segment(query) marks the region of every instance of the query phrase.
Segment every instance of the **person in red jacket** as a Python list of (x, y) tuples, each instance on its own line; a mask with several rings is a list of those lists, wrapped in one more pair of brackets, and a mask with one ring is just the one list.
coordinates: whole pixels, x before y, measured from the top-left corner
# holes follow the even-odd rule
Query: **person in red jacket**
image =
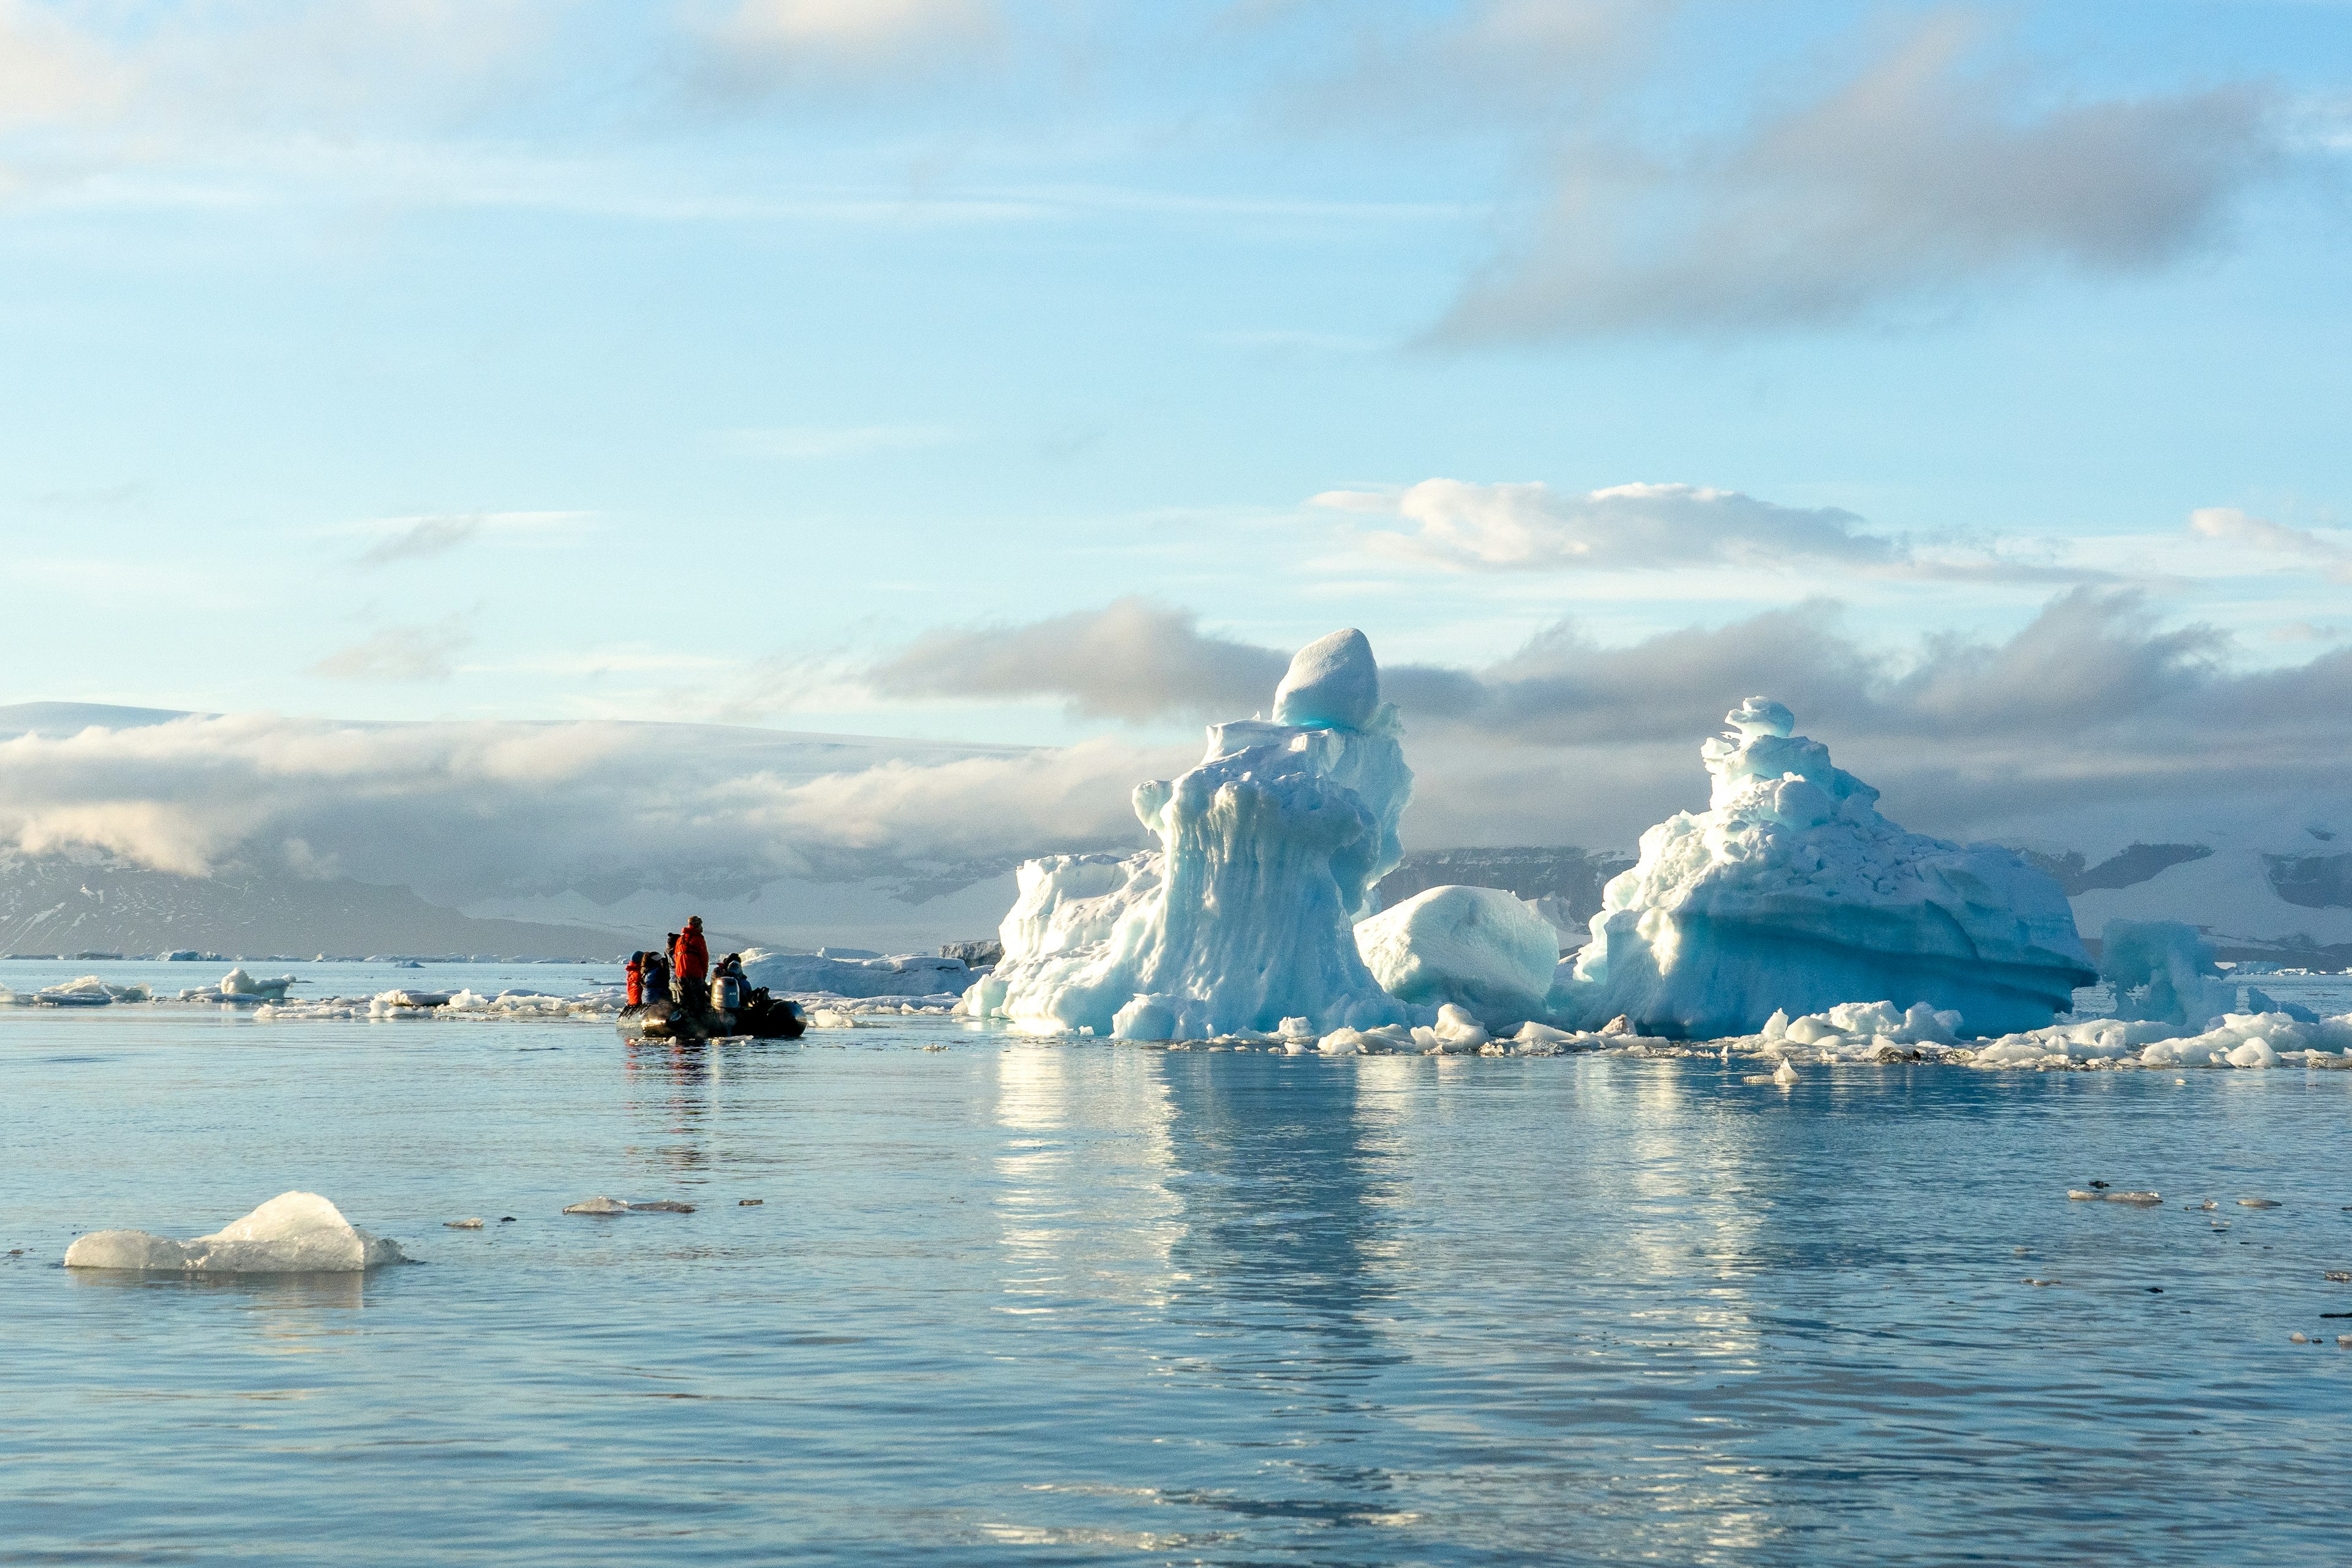
[(633, 954), (627, 962), (625, 971), (627, 1005), (635, 1007), (643, 1003), (643, 952)]
[(700, 917), (697, 915), (689, 918), (686, 930), (678, 937), (676, 958), (676, 973), (683, 993), (689, 995), (698, 994), (707, 989), (709, 956)]

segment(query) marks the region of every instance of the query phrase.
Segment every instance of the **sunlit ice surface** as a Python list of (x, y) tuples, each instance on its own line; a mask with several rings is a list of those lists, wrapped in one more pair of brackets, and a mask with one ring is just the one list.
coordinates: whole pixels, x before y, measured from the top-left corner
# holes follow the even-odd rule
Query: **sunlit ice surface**
[[(2344, 1411), (2352, 1391), (2352, 1171), (2340, 1157), (2352, 1073), (2025, 1073), (1899, 1065), (1809, 1068), (1794, 1086), (1750, 1082), (1752, 1063), (1615, 1058), (1338, 1058), (1030, 1039), (936, 1020), (717, 1047), (628, 1044), (600, 1021), (260, 1023), (232, 1010), (0, 1011), (0, 1475), (5, 1560), (583, 1563), (847, 1562), (1574, 1563), (2336, 1562)], [(422, 1261), (362, 1276), (208, 1279), (68, 1272), (58, 1263), (76, 1232), (121, 1226), (193, 1237), (291, 1188), (319, 1192)], [(695, 1213), (561, 1214), (593, 1194), (692, 1203)], [(2092, 1180), (2164, 1194), (2160, 1207), (2068, 1201)]]

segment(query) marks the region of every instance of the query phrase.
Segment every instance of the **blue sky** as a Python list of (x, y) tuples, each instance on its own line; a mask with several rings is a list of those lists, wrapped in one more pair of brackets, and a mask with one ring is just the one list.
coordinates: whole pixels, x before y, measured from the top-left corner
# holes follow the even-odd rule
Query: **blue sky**
[(1352, 623), (1391, 660), (1488, 670), (1549, 637), (1614, 646), (1801, 605), (1899, 672), (1955, 638), (1998, 644), (2063, 593), (2139, 593), (2151, 626), (2212, 626), (2200, 657), (2242, 671), (2329, 658), (2352, 636), (2351, 7), (2233, 0), (2011, 5), (1209, 3), (1153, 7), (954, 0), (138, 5), (0, 1), (0, 512), (13, 543), (7, 696), (365, 718), (696, 718), (832, 731), (1055, 743), (1109, 728), (1147, 740), (1191, 732), (1183, 705), (1097, 701), (1084, 683), (905, 677), (922, 638), (1105, 614), (1139, 596), (1213, 638), (1280, 648)]

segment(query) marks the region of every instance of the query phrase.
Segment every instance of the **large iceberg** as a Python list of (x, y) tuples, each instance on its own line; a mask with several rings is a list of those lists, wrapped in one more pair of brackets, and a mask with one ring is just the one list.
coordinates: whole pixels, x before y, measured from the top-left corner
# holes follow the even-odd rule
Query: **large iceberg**
[(406, 1259), (397, 1243), (349, 1224), (332, 1203), (318, 1194), (296, 1191), (281, 1194), (214, 1234), (182, 1242), (143, 1231), (122, 1229), (95, 1232), (76, 1239), (63, 1259), (67, 1268), (218, 1274), (355, 1273)]
[(1858, 997), (1959, 1012), (1969, 1031), (1988, 1036), (2043, 1026), (2095, 977), (2060, 886), (2009, 851), (1990, 845), (1962, 846), (1906, 831), (1877, 812), (1878, 791), (1833, 765), (1824, 745), (1792, 733), (1794, 716), (1777, 701), (1753, 697), (1727, 716), (1728, 735), (1706, 742), (1701, 752), (1713, 782), (1708, 811), (1679, 814), (1643, 834), (1637, 864), (1608, 883), (1587, 944), (1553, 995), (1556, 1014), (1587, 1026), (1622, 1014), (1644, 1033), (1705, 1038), (1757, 1033), (1775, 1010), (1811, 1015)]
[(1085, 854), (1033, 859), (1019, 869), (1017, 900), (1001, 926), (1004, 959), (964, 994), (961, 1011), (1044, 1031), (1081, 1030), (1129, 1038), (1204, 1038), (1304, 1019), (1318, 1033), (1405, 1023), (1411, 1010), (1383, 991), (1360, 955), (1352, 927), (1373, 909), (1375, 884), (1402, 858), (1396, 826), (1412, 793), (1393, 706), (1380, 701), (1378, 669), (1368, 639), (1350, 628), (1300, 649), (1277, 689), (1273, 716), (1212, 725), (1202, 763), (1175, 779), (1145, 782), (1134, 791), (1134, 810), (1160, 847), (1125, 858)]
[(1457, 1005), (1490, 1029), (1507, 1028), (1543, 1016), (1559, 960), (1558, 931), (1533, 905), (1503, 889), (1461, 885), (1433, 887), (1357, 924), (1356, 941), (1369, 969), (1383, 989), (1406, 1003), (1433, 1006)]

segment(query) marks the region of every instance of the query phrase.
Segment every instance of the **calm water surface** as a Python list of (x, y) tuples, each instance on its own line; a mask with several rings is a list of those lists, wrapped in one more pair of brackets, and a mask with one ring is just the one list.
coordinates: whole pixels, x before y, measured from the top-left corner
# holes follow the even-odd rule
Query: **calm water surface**
[[(0, 1011), (0, 1562), (1488, 1563), (2313, 1563), (2352, 1558), (2352, 1288), (2321, 1277), (2352, 1266), (2352, 1073), (1994, 1074), (1951, 1068), (1815, 1068), (1787, 1092), (1710, 1062), (1306, 1058), (1027, 1042), (934, 1024), (714, 1049), (631, 1048), (596, 1024), (263, 1024), (225, 1014)], [(75, 1232), (123, 1225), (193, 1236), (293, 1186), (320, 1191), (423, 1261), (364, 1279), (197, 1283), (68, 1274), (58, 1262)], [(562, 1205), (595, 1194), (695, 1202), (697, 1213), (563, 1217)], [(2096, 1178), (2164, 1192), (2163, 1209), (2067, 1202), (2064, 1189)]]

